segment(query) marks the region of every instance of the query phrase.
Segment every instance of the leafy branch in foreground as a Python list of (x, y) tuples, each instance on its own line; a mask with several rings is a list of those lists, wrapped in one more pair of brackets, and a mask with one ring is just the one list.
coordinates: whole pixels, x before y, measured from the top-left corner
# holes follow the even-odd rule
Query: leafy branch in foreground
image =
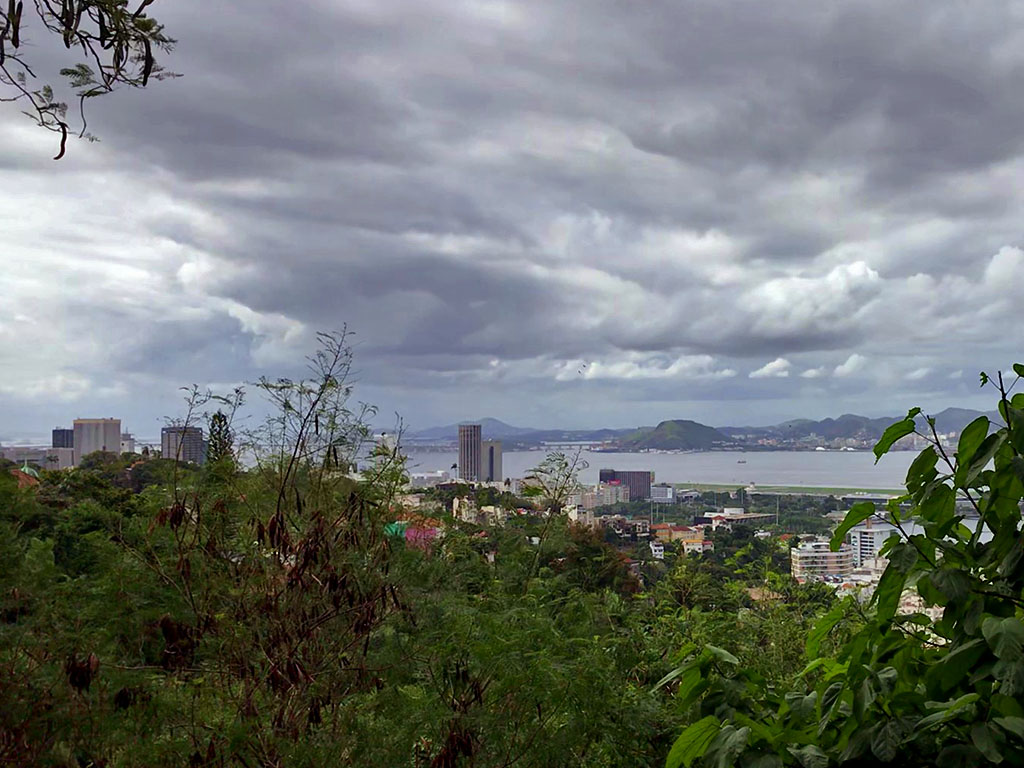
[(527, 485), (524, 491), (525, 496), (536, 499), (554, 515), (560, 514), (567, 504), (570, 497), (580, 489), (579, 474), (589, 466), (588, 462), (581, 458), (580, 450), (571, 456), (559, 451), (548, 453), (540, 464), (529, 471), (525, 478)]
[[(145, 12), (155, 0), (140, 0), (136, 8), (130, 9), (126, 0), (30, 0), (41, 29), (60, 38), (67, 49), (79, 49), (84, 60), (59, 70), (77, 97), (80, 126), (76, 131), (80, 137), (96, 140), (87, 131), (85, 105), (87, 100), (110, 93), (122, 86), (136, 88), (145, 87), (151, 79), (160, 80), (178, 76), (163, 69), (156, 59), (157, 53), (169, 53), (176, 42), (166, 35), (162, 26)], [(36, 72), (25, 56), (28, 25), (23, 0), (0, 0), (0, 101), (21, 104), (24, 113), (41, 127), (60, 134), (60, 149), (54, 160), (65, 156), (67, 139), (72, 130), (68, 116), (68, 104), (57, 97), (51, 85), (35, 86)]]
[[(679, 681), (679, 704), (696, 710), (693, 724), (683, 731), (668, 757), (667, 768), (696, 765), (802, 766), (806, 768), (898, 762), (902, 765), (970, 766), (1005, 761), (1019, 765), (1024, 757), (1024, 544), (1021, 529), (1021, 502), (1024, 497), (1024, 394), (1011, 392), (1024, 374), (1024, 365), (1013, 366), (1017, 379), (1007, 386), (1001, 374), (981, 380), (998, 388), (1001, 425), (981, 417), (963, 429), (955, 455), (950, 456), (937, 441), (933, 419), (926, 419), (931, 444), (916, 457), (906, 476), (906, 494), (877, 511), (873, 504), (855, 505), (831, 542), (836, 550), (850, 527), (876, 514), (898, 529), (882, 549), (888, 563), (871, 598), (862, 628), (832, 658), (819, 656), (820, 643), (851, 613), (864, 613), (853, 597), (837, 604), (808, 634), (802, 686), (779, 691), (733, 660), (708, 650), (690, 657), (674, 674)], [(889, 428), (874, 450), (880, 458), (901, 438), (916, 431), (920, 409)], [(935, 620), (905, 599), (907, 591), (941, 614)]]

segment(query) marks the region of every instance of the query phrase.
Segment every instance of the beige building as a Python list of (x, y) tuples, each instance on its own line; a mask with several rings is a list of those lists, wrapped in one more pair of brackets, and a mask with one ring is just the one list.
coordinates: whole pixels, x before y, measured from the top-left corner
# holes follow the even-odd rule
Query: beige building
[(657, 539), (663, 542), (680, 542), (694, 544), (702, 546), (705, 536), (702, 528), (664, 523), (652, 525), (650, 529)]
[(802, 543), (790, 551), (791, 559), (791, 573), (794, 578), (803, 579), (821, 579), (827, 577), (840, 577), (854, 571), (854, 553), (849, 544), (843, 543), (838, 551), (832, 552), (828, 540), (820, 540)]
[(98, 419), (76, 419), (73, 424), (74, 436), (74, 463), (77, 467), (83, 457), (98, 451), (110, 452), (119, 454), (121, 445), (121, 423), (119, 419), (108, 418)]
[(681, 542), (682, 549), (685, 554), (699, 554), (714, 550), (714, 543), (710, 540), (704, 539), (700, 541), (692, 540), (686, 540)]
[(601, 483), (596, 486), (585, 488), (570, 497), (569, 503), (579, 506), (586, 510), (591, 510), (604, 506), (608, 506), (629, 501), (629, 488), (624, 485)]

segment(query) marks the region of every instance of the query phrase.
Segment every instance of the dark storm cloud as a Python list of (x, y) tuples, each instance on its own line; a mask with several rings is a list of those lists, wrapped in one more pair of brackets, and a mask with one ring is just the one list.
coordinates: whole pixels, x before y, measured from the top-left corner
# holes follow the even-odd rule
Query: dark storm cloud
[[(0, 202), (15, 267), (1, 277), (0, 362), (21, 367), (7, 391), (82, 398), (99, 382), (194, 380), (240, 381), (300, 359), (318, 329), (348, 326), (357, 332), (360, 381), (389, 402), (449, 422), (471, 403), (513, 420), (525, 397), (563, 424), (592, 417), (591, 400), (621, 409), (618, 421), (657, 420), (641, 404), (685, 403), (692, 416), (720, 413), (722, 403), (783, 402), (813, 415), (917, 393), (936, 399), (963, 395), (954, 372), (1006, 364), (1015, 350), (997, 332), (1024, 319), (1015, 298), (1024, 287), (1020, 231), (1024, 60), (1015, 4), (818, 3), (691, 0), (684, 3), (402, 2), (308, 0), (294, 4), (234, 0), (214, 7), (181, 0), (151, 7), (181, 43), (165, 64), (186, 77), (97, 102), (89, 124), (104, 142), (73, 145), (70, 160), (57, 169), (31, 159), (43, 144), (9, 113), (0, 114), (0, 175), (28, 201), (43, 201), (65, 212), (59, 223)], [(42, 301), (75, 323), (33, 324), (31, 314)], [(55, 355), (18, 355), (12, 338), (29, 338)], [(73, 294), (58, 291), (37, 278), (40, 258)], [(53, 356), (63, 361), (54, 386)]]

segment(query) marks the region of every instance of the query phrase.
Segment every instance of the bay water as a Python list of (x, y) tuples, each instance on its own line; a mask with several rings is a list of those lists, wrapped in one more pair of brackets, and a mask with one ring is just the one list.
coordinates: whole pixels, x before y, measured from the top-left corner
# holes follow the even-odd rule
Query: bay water
[[(677, 484), (715, 484), (743, 486), (753, 483), (759, 486), (820, 487), (851, 489), (902, 489), (908, 467), (918, 453), (914, 451), (897, 451), (884, 456), (876, 465), (874, 455), (868, 451), (776, 451), (754, 452), (727, 451), (684, 453), (596, 453), (583, 451), (579, 457), (589, 465), (580, 472), (580, 480), (588, 484), (597, 483), (599, 469), (636, 470), (651, 470), (655, 472), (655, 481)], [(456, 451), (409, 451), (409, 472), (448, 470), (459, 460)], [(545, 451), (511, 451), (503, 454), (503, 477), (522, 478), (543, 460)]]

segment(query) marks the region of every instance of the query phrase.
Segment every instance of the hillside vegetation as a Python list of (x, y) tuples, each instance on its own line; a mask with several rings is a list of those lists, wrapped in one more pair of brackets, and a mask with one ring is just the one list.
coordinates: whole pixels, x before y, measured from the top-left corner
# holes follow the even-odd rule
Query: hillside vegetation
[(628, 450), (654, 449), (665, 450), (706, 450), (730, 442), (729, 438), (714, 428), (689, 420), (676, 419), (663, 421), (653, 428), (640, 429), (619, 439), (621, 447)]
[[(641, 543), (625, 551), (613, 531), (574, 525), (558, 511), (575, 486), (575, 463), (553, 453), (535, 469), (537, 498), (509, 500), (514, 513), (502, 524), (474, 524), (451, 516), (452, 497), (427, 497), (415, 511), (404, 496), (405, 466), (399, 447), (378, 444), (357, 475), (350, 468), (369, 435), (367, 409), (351, 407), (350, 352), (343, 337), (326, 336), (309, 380), (263, 379), (257, 388), (273, 413), (263, 427), (242, 435), (223, 414), (217, 459), (203, 467), (131, 455), (94, 454), (74, 472), (43, 472), (38, 480), (10, 465), (0, 467), (0, 765), (96, 768), (155, 766), (282, 768), (345, 765), (426, 768), (594, 766), (739, 766), (824, 768), (833, 765), (967, 766), (1024, 761), (1024, 563), (1020, 503), (1024, 493), (1024, 394), (1009, 396), (999, 380), (1001, 423), (995, 432), (983, 416), (965, 428), (955, 456), (929, 446), (910, 467), (906, 495), (885, 509), (857, 504), (832, 536), (837, 547), (851, 526), (874, 515), (920, 532), (891, 538), (883, 550), (889, 563), (870, 601), (838, 598), (826, 584), (799, 584), (788, 575), (788, 548), (800, 537), (756, 536), (750, 529), (710, 532), (715, 551), (689, 555), (670, 542), (660, 562)], [(875, 451), (879, 456), (916, 427), (917, 410), (888, 428)], [(957, 496), (969, 499), (992, 539), (960, 523)], [(699, 424), (671, 422), (652, 431), (712, 437)], [(205, 399), (194, 393), (186, 420), (196, 419)], [(917, 607), (901, 608), (907, 589), (921, 600)], [(406, 536), (408, 525), (431, 535)]]

